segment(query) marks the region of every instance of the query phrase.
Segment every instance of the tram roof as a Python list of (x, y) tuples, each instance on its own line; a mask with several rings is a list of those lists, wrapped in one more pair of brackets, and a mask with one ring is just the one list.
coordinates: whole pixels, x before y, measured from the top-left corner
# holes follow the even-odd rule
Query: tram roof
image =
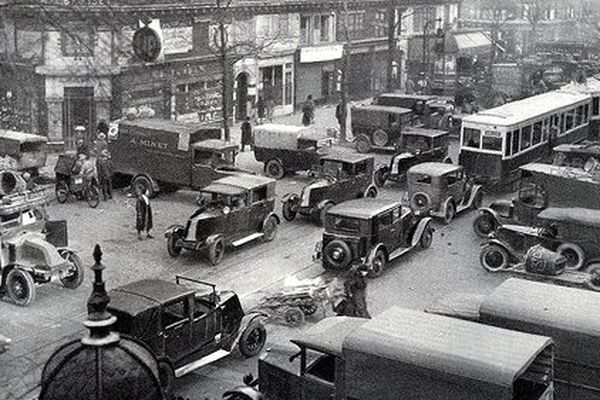
[(505, 104), (501, 106), (486, 110), (480, 112), (463, 118), (463, 123), (470, 123), (500, 126), (509, 126), (521, 123), (535, 118), (542, 115), (551, 113), (589, 99), (589, 94), (560, 90), (556, 90)]

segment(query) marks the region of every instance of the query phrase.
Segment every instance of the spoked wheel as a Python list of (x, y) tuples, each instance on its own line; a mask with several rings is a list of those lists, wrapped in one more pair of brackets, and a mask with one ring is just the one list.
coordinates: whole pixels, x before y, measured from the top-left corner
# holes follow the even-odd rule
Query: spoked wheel
[(209, 261), (215, 266), (219, 264), (222, 260), (225, 253), (225, 241), (221, 238), (219, 238), (210, 245), (209, 250)]
[(574, 271), (579, 270), (584, 266), (585, 262), (585, 255), (581, 247), (576, 244), (570, 243), (563, 243), (557, 247), (556, 252), (566, 258), (566, 269)]
[(287, 201), (283, 204), (282, 209), (282, 214), (285, 220), (288, 221), (293, 221), (298, 213), (293, 209), (293, 204), (291, 201)]
[(304, 304), (299, 307), (306, 316), (315, 314), (318, 310), (318, 307), (316, 303), (307, 303), (309, 304)]
[(295, 327), (301, 325), (304, 321), (304, 314), (300, 308), (294, 307), (289, 307), (284, 310), (283, 315), (284, 320), (287, 325)]
[(174, 370), (168, 362), (163, 360), (159, 362), (158, 366), (159, 372), (159, 380), (164, 392), (169, 395), (172, 392), (175, 378)]
[(71, 266), (64, 274), (60, 276), (60, 280), (64, 287), (71, 289), (75, 289), (81, 285), (84, 279), (84, 267), (82, 262), (79, 256), (74, 253), (70, 252), (64, 252), (61, 256), (70, 262)]
[(263, 231), (263, 239), (265, 242), (269, 242), (273, 240), (276, 236), (278, 228), (278, 223), (276, 218), (272, 215), (268, 217), (268, 219), (264, 222)]
[(63, 182), (58, 182), (56, 183), (55, 192), (57, 201), (61, 204), (64, 204), (68, 199), (69, 192), (69, 188), (67, 184)]
[(285, 173), (282, 163), (279, 160), (275, 159), (271, 159), (266, 163), (265, 167), (265, 171), (268, 176), (273, 178), (276, 179), (282, 179)]
[(264, 324), (258, 320), (253, 320), (246, 328), (240, 337), (239, 346), (240, 352), (246, 357), (252, 357), (258, 355), (265, 345), (267, 333)]
[(101, 196), (99, 188), (95, 185), (91, 185), (87, 188), (85, 196), (88, 205), (92, 208), (96, 208), (99, 204), (100, 200), (100, 196)]
[(389, 169), (386, 167), (382, 167), (375, 172), (374, 176), (374, 180), (375, 184), (379, 187), (383, 187), (388, 179), (389, 177)]
[(13, 268), (7, 275), (6, 280), (6, 287), (9, 297), (16, 305), (24, 307), (29, 305), (34, 301), (36, 293), (35, 284), (31, 275), (27, 272), (17, 268)]
[(367, 153), (369, 152), (371, 148), (371, 144), (370, 143), (369, 138), (363, 135), (363, 136), (358, 137), (355, 142), (355, 148), (357, 152), (362, 153)]
[(586, 268), (586, 272), (590, 275), (586, 282), (586, 286), (595, 291), (600, 291), (600, 263), (593, 263)]
[(182, 249), (183, 248), (179, 246), (178, 247), (177, 242), (180, 238), (179, 234), (173, 233), (168, 236), (167, 243), (167, 247), (168, 253), (171, 257), (175, 258), (179, 256), (181, 253)]
[(456, 208), (453, 202), (449, 200), (446, 204), (444, 215), (444, 220), (443, 220), (445, 224), (450, 224), (450, 223), (454, 218), (456, 214)]
[(385, 269), (387, 262), (387, 258), (383, 250), (378, 250), (375, 255), (369, 269), (369, 277), (373, 278), (380, 277), (383, 273)]
[(488, 213), (484, 213), (477, 216), (473, 223), (473, 229), (476, 234), (481, 238), (488, 238), (489, 234), (495, 231), (498, 225), (496, 220)]
[(422, 233), (419, 242), (419, 243), (422, 249), (426, 249), (430, 247), (432, 243), (433, 239), (433, 228), (430, 226), (428, 224)]
[(484, 269), (489, 272), (498, 272), (508, 267), (509, 263), (509, 257), (507, 251), (503, 248), (495, 244), (489, 244), (484, 247), (481, 252), (480, 257), (480, 262)]

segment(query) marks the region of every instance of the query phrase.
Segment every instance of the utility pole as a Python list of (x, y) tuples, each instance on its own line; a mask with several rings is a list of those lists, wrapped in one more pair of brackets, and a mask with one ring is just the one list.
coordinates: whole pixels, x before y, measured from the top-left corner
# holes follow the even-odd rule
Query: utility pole
[(348, 28), (348, 7), (347, 0), (342, 0), (343, 14), (343, 25), (344, 39), (345, 41), (343, 49), (341, 81), (340, 89), (341, 101), (341, 114), (340, 129), (341, 141), (347, 141), (348, 134), (347, 129), (347, 122), (349, 97), (348, 92), (348, 76), (350, 68), (350, 63), (351, 49), (352, 45)]

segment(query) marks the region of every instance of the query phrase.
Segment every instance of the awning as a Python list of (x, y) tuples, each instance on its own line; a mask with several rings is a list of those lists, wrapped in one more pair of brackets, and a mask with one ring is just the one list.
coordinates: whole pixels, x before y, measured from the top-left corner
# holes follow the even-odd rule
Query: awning
[(470, 56), (484, 54), (491, 52), (492, 46), (492, 41), (483, 31), (476, 31), (475, 32), (453, 33), (446, 38), (446, 52), (451, 53), (456, 53), (460, 56)]

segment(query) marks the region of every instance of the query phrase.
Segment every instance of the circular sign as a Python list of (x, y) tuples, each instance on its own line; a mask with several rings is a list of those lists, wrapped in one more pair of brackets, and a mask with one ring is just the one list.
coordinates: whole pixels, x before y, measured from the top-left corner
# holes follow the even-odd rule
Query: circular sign
[(152, 62), (156, 60), (160, 54), (162, 46), (159, 34), (153, 29), (147, 26), (139, 29), (134, 33), (132, 43), (135, 56), (143, 62)]

